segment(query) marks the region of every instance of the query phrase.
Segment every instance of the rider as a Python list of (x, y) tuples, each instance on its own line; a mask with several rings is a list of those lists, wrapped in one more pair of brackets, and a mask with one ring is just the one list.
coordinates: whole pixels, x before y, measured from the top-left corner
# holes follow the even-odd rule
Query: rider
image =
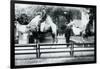
[(43, 24), (44, 20), (45, 22), (47, 17), (46, 8), (43, 8), (41, 12), (41, 20), (39, 22), (38, 28), (39, 26), (39, 32), (40, 30), (40, 26), (42, 22)]
[(45, 21), (47, 17), (46, 8), (43, 8), (41, 18), (40, 24), (41, 23)]

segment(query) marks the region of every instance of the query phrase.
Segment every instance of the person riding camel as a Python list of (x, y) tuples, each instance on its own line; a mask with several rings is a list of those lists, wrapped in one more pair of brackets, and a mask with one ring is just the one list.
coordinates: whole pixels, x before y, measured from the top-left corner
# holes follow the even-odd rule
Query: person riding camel
[(46, 8), (43, 8), (41, 18), (40, 23), (44, 22), (45, 21), (47, 17)]
[(43, 8), (40, 15), (41, 15), (41, 20), (39, 22), (39, 26), (38, 24), (39, 30), (40, 32), (40, 26), (42, 22), (43, 24), (44, 20), (45, 22), (47, 17), (46, 8)]

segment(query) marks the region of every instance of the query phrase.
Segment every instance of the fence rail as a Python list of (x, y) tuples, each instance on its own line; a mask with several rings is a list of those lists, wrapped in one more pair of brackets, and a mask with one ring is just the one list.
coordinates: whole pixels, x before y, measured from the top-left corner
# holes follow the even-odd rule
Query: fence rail
[[(20, 55), (24, 54), (22, 55), (27, 54), (36, 54), (36, 57), (39, 58), (40, 58), (40, 55), (44, 53), (55, 53), (68, 52), (70, 53), (70, 56), (74, 56), (74, 52), (83, 52), (90, 51), (94, 51), (94, 49), (90, 49), (86, 50), (88, 49), (84, 50), (73, 50), (76, 48), (94, 48), (94, 45), (96, 44), (92, 43), (74, 43), (60, 44), (46, 44), (40, 43), (42, 44), (39, 43), (35, 44), (15, 44), (15, 47), (36, 47), (32, 49), (15, 49), (15, 51), (29, 50), (36, 50), (36, 52), (20, 53), (15, 53), (15, 55)], [(62, 46), (66, 45), (70, 45), (69, 49), (70, 47), (70, 50), (64, 51), (51, 51), (41, 52), (41, 50), (52, 49), (67, 49), (67, 47), (55, 48), (42, 48), (40, 47), (47, 46), (58, 46), (56, 47), (60, 46), (62, 45)], [(79, 47), (75, 47), (75, 45), (82, 45)]]
[[(45, 43), (38, 43), (39, 45), (44, 46), (57, 45), (73, 45), (71, 44), (78, 45), (94, 45), (96, 43), (73, 43), (61, 44), (57, 44)], [(15, 44), (15, 47), (20, 47), (21, 46), (23, 47), (26, 46), (24, 47), (29, 46), (36, 46), (38, 44)]]

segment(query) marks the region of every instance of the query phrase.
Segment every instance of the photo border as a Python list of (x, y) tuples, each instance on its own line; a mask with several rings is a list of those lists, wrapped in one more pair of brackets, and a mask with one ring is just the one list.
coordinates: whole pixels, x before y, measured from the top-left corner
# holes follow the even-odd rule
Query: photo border
[(11, 21), (10, 28), (10, 67), (13, 68), (21, 68), (36, 67), (43, 67), (47, 66), (45, 67), (50, 66), (55, 66), (66, 65), (70, 65), (85, 64), (96, 63), (97, 61), (96, 57), (97, 59), (96, 55), (97, 53), (96, 52), (97, 48), (96, 50), (97, 45), (96, 40), (97, 36), (96, 38), (97, 34), (96, 32), (97, 30), (96, 29), (97, 27), (95, 23), (95, 39), (93, 40), (95, 40), (94, 45), (95, 43), (95, 51), (94, 49), (95, 52), (94, 57), (95, 57), (94, 61), (83, 62), (79, 62), (65, 63), (59, 63), (45, 64), (31, 65), (27, 65), (15, 66), (15, 55), (14, 50), (15, 52), (14, 47), (15, 42), (14, 39), (14, 25), (13, 21), (14, 23), (15, 13), (15, 4), (18, 4), (16, 3), (21, 4), (30, 4), (43, 5), (58, 6), (63, 6), (78, 7), (93, 8), (95, 8), (96, 15), (95, 18), (95, 22), (96, 24), (97, 22), (96, 18), (97, 20), (96, 16), (97, 18), (97, 11), (96, 13), (97, 9), (96, 5), (86, 5), (76, 4), (72, 4), (58, 3), (43, 2), (29, 1), (21, 1), (11, 0), (10, 3), (10, 23)]

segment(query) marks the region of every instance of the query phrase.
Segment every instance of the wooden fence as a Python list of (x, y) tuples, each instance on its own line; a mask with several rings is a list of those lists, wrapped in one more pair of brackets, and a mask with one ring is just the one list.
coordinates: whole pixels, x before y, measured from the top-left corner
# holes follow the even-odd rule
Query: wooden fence
[[(24, 44), (26, 45), (22, 44), (15, 44), (15, 47), (35, 47), (32, 49), (17, 49), (17, 51), (24, 50), (36, 50), (36, 52), (20, 53), (15, 53), (15, 55), (19, 55), (28, 54), (36, 54), (37, 59), (38, 58), (42, 58), (41, 57), (40, 55), (44, 53), (57, 53), (66, 52), (64, 53), (68, 52), (71, 54), (69, 55), (73, 57), (74, 56), (74, 52), (82, 52), (89, 51), (93, 51), (96, 49), (90, 49), (86, 50), (88, 49), (80, 50), (74, 50), (74, 48), (95, 48), (94, 45), (96, 44), (92, 43), (75, 43), (61, 44), (42, 44), (38, 43), (36, 44)], [(66, 51), (53, 51), (41, 52), (41, 50), (52, 49), (68, 49), (66, 48), (70, 48), (70, 50)], [(65, 44), (66, 46), (69, 45), (69, 47), (61, 47), (59, 48), (60, 47), (56, 48), (57, 47), (53, 48), (55, 47), (52, 48), (52, 46), (64, 46)], [(43, 46), (51, 46), (51, 48), (40, 48)], [(75, 46), (75, 45), (79, 45), (80, 46)]]

